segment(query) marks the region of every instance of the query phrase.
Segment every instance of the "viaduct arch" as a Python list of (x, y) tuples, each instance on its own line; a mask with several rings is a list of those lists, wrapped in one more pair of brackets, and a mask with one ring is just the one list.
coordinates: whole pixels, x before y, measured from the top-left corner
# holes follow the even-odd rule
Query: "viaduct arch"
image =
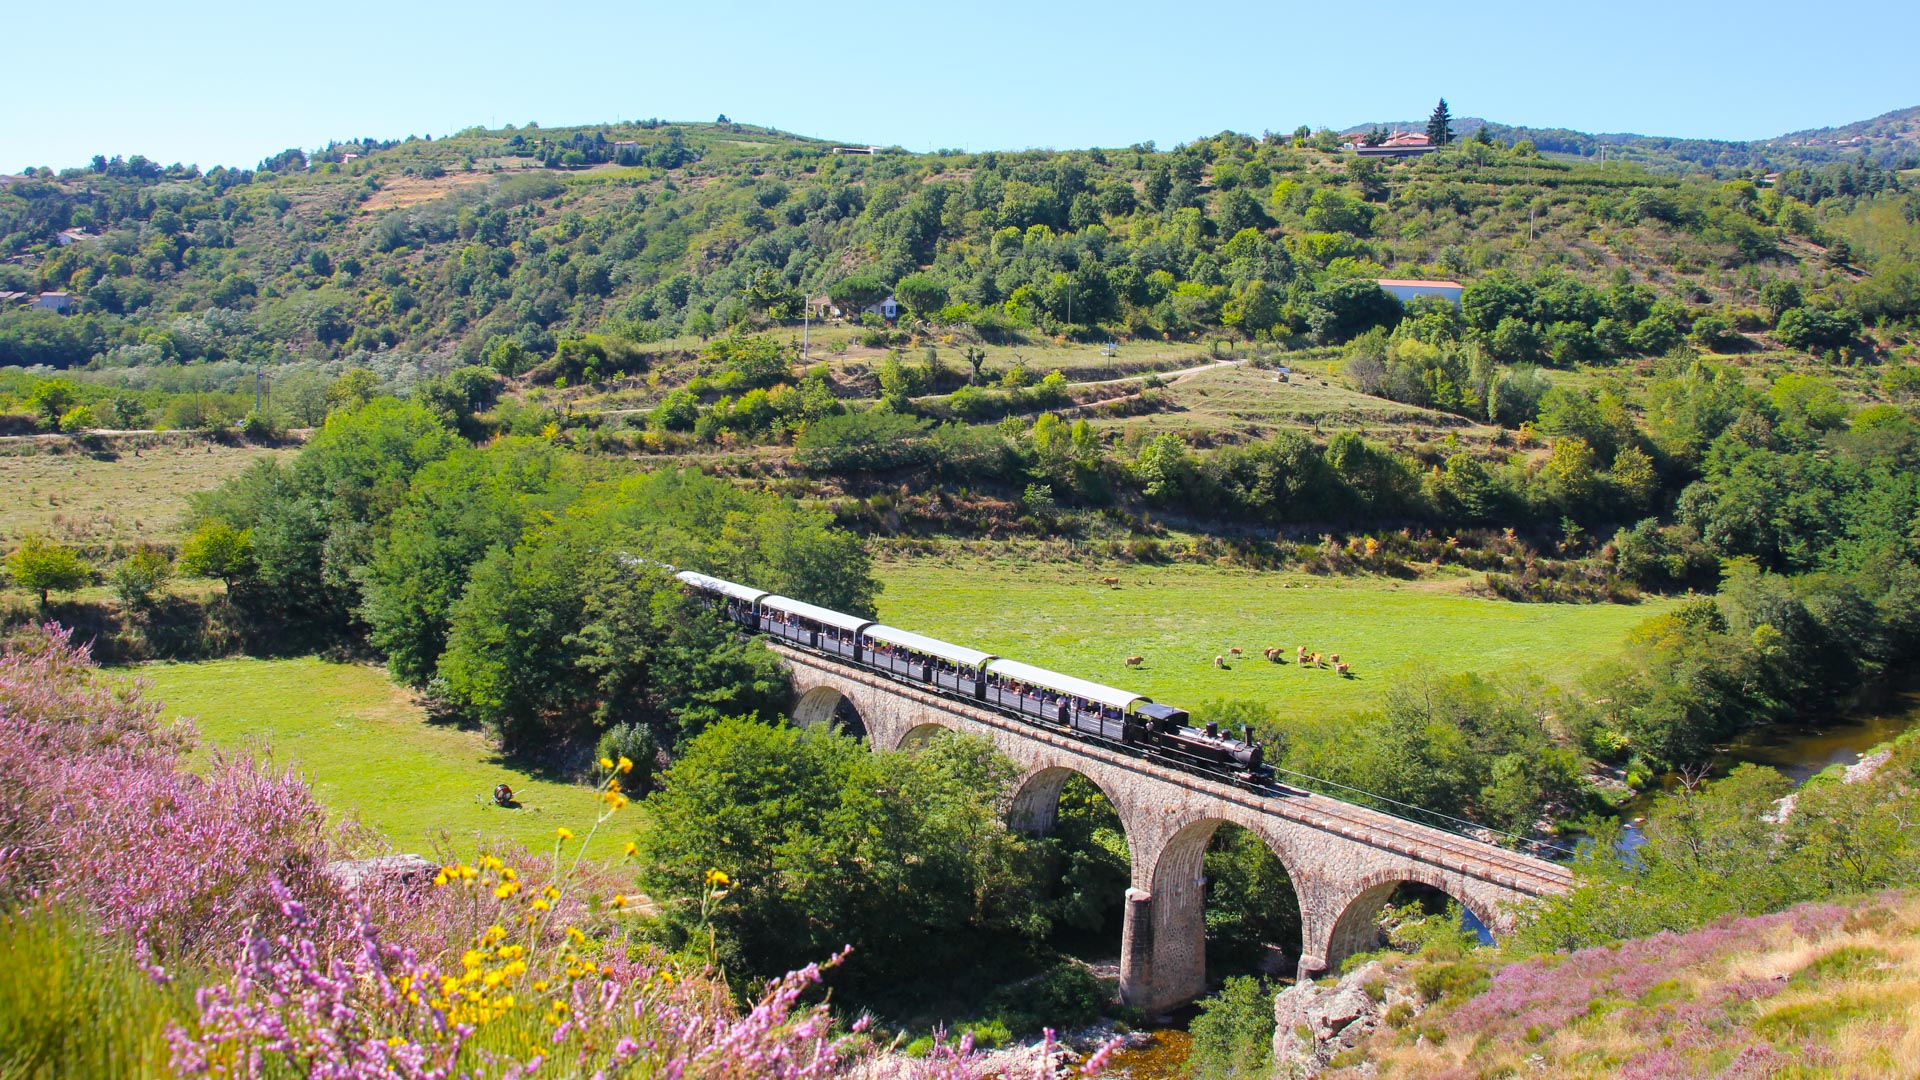
[(1132, 861), (1121, 950), (1121, 995), (1127, 1003), (1151, 1012), (1177, 1006), (1205, 992), (1204, 851), (1220, 824), (1234, 824), (1258, 834), (1284, 865), (1297, 893), (1302, 925), (1301, 972), (1326, 971), (1369, 944), (1373, 919), (1399, 883), (1427, 884), (1457, 900), (1497, 935), (1513, 929), (1512, 905), (1526, 899), (1566, 891), (1572, 872), (1560, 865), (1309, 791), (1281, 788), (1282, 794), (1259, 794), (1080, 740), (771, 641), (790, 669), (797, 698), (796, 723), (855, 714), (874, 748), (907, 748), (946, 729), (981, 736), (1024, 770), (1009, 814), (1012, 825), (1033, 832), (1050, 831), (1067, 776), (1080, 773), (1104, 792), (1121, 820)]

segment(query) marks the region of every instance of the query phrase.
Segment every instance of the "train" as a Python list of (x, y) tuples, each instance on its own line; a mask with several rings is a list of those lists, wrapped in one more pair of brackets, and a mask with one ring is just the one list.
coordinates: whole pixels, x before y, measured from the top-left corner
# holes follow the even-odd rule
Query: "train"
[(1060, 673), (700, 573), (681, 570), (673, 574), (691, 595), (746, 631), (1046, 728), (1258, 789), (1269, 786), (1274, 776), (1250, 725), (1235, 736), (1223, 733), (1215, 722), (1194, 728), (1188, 711), (1154, 702), (1145, 695)]

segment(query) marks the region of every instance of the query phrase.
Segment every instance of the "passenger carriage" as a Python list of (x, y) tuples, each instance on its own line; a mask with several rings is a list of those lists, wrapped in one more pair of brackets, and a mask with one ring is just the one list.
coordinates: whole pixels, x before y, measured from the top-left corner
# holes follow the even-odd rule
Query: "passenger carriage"
[(947, 695), (968, 700), (1085, 739), (1119, 745), (1166, 758), (1181, 767), (1224, 773), (1241, 783), (1261, 784), (1272, 776), (1249, 726), (1237, 740), (1210, 722), (1204, 730), (1191, 728), (1187, 711), (1158, 704), (1143, 695), (1020, 662), (691, 571), (674, 575), (696, 595), (740, 627)]

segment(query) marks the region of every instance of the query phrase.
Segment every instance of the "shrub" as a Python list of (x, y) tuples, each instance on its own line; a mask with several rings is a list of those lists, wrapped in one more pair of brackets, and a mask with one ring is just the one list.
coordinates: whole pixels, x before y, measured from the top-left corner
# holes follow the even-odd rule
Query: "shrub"
[(650, 790), (658, 751), (658, 743), (651, 729), (642, 724), (624, 722), (609, 729), (599, 738), (596, 748), (597, 756), (603, 761), (631, 761), (634, 765), (626, 787), (639, 795)]
[(1415, 988), (1424, 1000), (1433, 1002), (1449, 996), (1468, 997), (1487, 986), (1489, 975), (1477, 965), (1466, 963), (1434, 963), (1422, 966), (1414, 975)]
[(1234, 977), (1227, 979), (1220, 994), (1197, 1003), (1201, 1011), (1191, 1024), (1190, 1075), (1197, 1080), (1220, 1080), (1266, 1076), (1275, 1024), (1272, 993), (1258, 980), (1251, 977)]
[(110, 576), (110, 582), (116, 596), (129, 608), (144, 608), (152, 602), (156, 595), (163, 591), (171, 578), (173, 570), (172, 562), (165, 552), (143, 545), (115, 567)]
[(823, 472), (879, 471), (920, 463), (926, 459), (928, 422), (922, 419), (882, 409), (823, 417), (808, 424), (796, 441), (795, 460), (810, 471)]

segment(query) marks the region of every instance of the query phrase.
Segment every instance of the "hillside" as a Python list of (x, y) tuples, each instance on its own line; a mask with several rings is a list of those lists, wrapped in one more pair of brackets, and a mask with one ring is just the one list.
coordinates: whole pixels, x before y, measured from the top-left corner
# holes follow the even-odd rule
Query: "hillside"
[(579, 128), (468, 130), (442, 140), (361, 141), (275, 155), (255, 170), (165, 168), (137, 156), (8, 182), (0, 191), (0, 291), (68, 293), (74, 315), (11, 306), (0, 315), (0, 365), (135, 367), (209, 360), (259, 364), (420, 356), (474, 362), (508, 339), (533, 358), (552, 356), (562, 339), (593, 330), (638, 343), (799, 321), (806, 297), (834, 296), (852, 311), (896, 290), (911, 314), (982, 341), (1271, 339), (1277, 342), (1339, 342), (1379, 317), (1344, 281), (1371, 276), (1478, 278), (1497, 269), (1648, 289), (1687, 322), (1704, 310), (1755, 305), (1766, 280), (1785, 277), (1843, 304), (1862, 270), (1829, 253), (1826, 223), (1865, 199), (1899, 202), (1906, 191), (1894, 175), (1867, 163), (1793, 175), (1769, 191), (1541, 157), (1527, 147), (1471, 146), (1413, 162), (1359, 162), (1316, 139), (1219, 135), (1176, 148), (968, 154), (834, 154), (832, 144), (734, 123), (674, 125), (652, 122)]

